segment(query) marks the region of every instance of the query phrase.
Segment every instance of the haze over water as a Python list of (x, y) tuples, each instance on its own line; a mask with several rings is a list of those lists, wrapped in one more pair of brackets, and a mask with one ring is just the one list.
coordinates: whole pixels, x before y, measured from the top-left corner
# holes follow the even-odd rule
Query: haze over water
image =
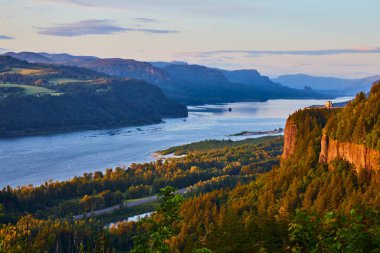
[[(129, 127), (107, 130), (97, 130), (29, 137), (6, 139), (0, 140), (0, 188), (9, 185), (13, 186), (33, 184), (38, 185), (50, 179), (54, 180), (64, 180), (81, 175), (85, 172), (91, 172), (99, 170), (103, 171), (107, 168), (113, 168), (117, 166), (127, 166), (134, 162), (145, 162), (154, 160), (152, 155), (155, 151), (178, 145), (209, 139), (244, 139), (248, 137), (227, 137), (229, 135), (245, 131), (259, 131), (272, 130), (285, 126), (286, 119), (290, 114), (298, 109), (317, 104), (323, 104), (325, 100), (270, 100), (266, 102), (247, 102), (189, 107), (189, 118), (165, 119), (165, 123), (138, 127)], [(351, 98), (337, 98), (332, 102), (340, 102), (349, 100)], [(230, 113), (227, 108), (233, 108)]]

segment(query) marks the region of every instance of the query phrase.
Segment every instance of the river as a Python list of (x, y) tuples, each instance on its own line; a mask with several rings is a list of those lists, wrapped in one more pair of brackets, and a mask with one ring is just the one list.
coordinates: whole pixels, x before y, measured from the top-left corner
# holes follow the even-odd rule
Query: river
[[(227, 137), (227, 135), (235, 134), (244, 131), (259, 131), (272, 130), (280, 127), (284, 127), (286, 119), (291, 113), (298, 109), (317, 104), (323, 104), (324, 100), (270, 100), (266, 102), (247, 102), (189, 107), (189, 118), (165, 119), (163, 123), (154, 125), (103, 130), (95, 130), (37, 136), (4, 139), (0, 139), (0, 187), (26, 185), (32, 184), (37, 185), (49, 180), (65, 180), (84, 173), (119, 166), (127, 166), (134, 162), (153, 161), (152, 153), (173, 146), (208, 139), (244, 139), (248, 136)], [(352, 98), (338, 98), (332, 101), (338, 103)], [(233, 111), (228, 111), (229, 107)]]

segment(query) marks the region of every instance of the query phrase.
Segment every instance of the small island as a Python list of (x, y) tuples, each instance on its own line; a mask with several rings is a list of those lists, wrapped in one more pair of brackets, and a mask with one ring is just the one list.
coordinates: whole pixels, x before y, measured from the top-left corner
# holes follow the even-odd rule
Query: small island
[(283, 128), (279, 128), (277, 129), (266, 131), (242, 131), (242, 132), (230, 135), (227, 136), (248, 136), (261, 135), (278, 134), (283, 133), (284, 129)]

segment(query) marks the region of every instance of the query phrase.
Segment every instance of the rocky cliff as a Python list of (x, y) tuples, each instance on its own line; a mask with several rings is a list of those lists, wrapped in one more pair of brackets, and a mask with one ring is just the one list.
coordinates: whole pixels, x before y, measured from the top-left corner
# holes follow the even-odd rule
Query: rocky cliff
[(284, 146), (282, 158), (285, 159), (289, 158), (294, 152), (295, 150), (296, 144), (297, 128), (296, 124), (289, 119), (288, 119), (286, 123), (284, 134)]
[(297, 112), (290, 116), (286, 123), (284, 134), (284, 148), (282, 158), (285, 160), (295, 155), (297, 159), (308, 156), (310, 152), (310, 145), (314, 146), (313, 150), (315, 150), (317, 160), (319, 154), (319, 163), (328, 163), (337, 158), (341, 158), (353, 164), (357, 170), (363, 169), (380, 170), (380, 151), (375, 150), (368, 147), (363, 144), (359, 144), (352, 142), (348, 142), (338, 141), (333, 139), (327, 135), (322, 133), (327, 131), (326, 122), (335, 112), (330, 110), (328, 115), (323, 113), (328, 111), (321, 109), (306, 109)]
[(337, 158), (342, 158), (347, 161), (353, 164), (358, 170), (363, 169), (380, 170), (380, 152), (369, 148), (364, 145), (347, 142), (341, 142), (331, 139), (327, 135), (323, 135), (321, 141), (321, 151), (319, 159), (319, 162), (323, 163), (327, 163)]

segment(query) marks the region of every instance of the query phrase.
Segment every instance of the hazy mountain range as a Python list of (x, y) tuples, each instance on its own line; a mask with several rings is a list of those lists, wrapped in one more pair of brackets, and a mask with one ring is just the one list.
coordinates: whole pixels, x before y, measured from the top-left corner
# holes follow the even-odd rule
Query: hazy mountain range
[(142, 62), (131, 59), (111, 58), (104, 59), (91, 56), (74, 56), (67, 54), (53, 54), (28, 52), (14, 53), (10, 52), (5, 54), (13, 57), (30, 62), (39, 63), (44, 63), (75, 66), (86, 68), (115, 77), (122, 78), (132, 78), (144, 80), (160, 87), (168, 97), (184, 104), (195, 104), (216, 103), (246, 101), (264, 101), (269, 99), (314, 98), (322, 98), (331, 97), (311, 90), (293, 89), (272, 81), (267, 77), (262, 75), (256, 70), (241, 70), (231, 71), (206, 67), (199, 65), (191, 65), (184, 62)]
[(364, 78), (358, 79), (347, 79), (332, 77), (327, 77), (313, 76), (302, 74), (297, 74), (293, 75), (283, 75), (276, 78), (272, 78), (272, 82), (277, 82), (295, 89), (301, 89), (306, 86), (310, 87), (314, 90), (319, 91), (331, 92), (339, 95), (353, 95), (360, 91), (368, 92), (375, 81), (380, 80), (380, 75), (372, 76)]

